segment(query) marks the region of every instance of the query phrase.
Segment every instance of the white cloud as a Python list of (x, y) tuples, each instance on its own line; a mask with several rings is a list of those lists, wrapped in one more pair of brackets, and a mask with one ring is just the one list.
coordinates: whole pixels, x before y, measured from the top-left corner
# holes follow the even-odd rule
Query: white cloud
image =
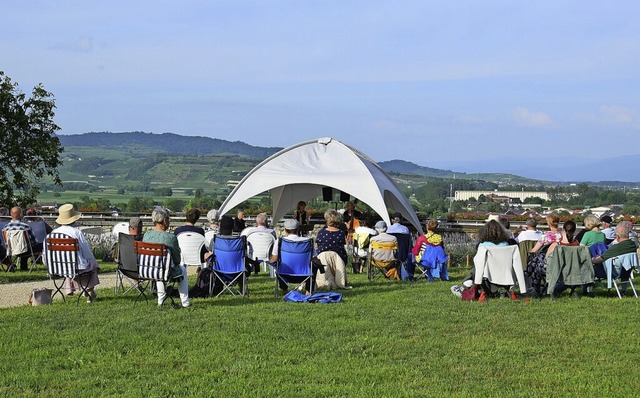
[(81, 52), (90, 53), (93, 49), (93, 41), (91, 37), (84, 36), (79, 39), (60, 42), (55, 43), (51, 46), (54, 49), (66, 51)]
[(552, 121), (549, 115), (543, 112), (534, 112), (522, 107), (515, 109), (514, 113), (514, 117), (516, 121), (522, 124), (529, 126), (541, 127), (542, 126), (548, 126), (552, 124)]
[(605, 121), (606, 121), (618, 124), (632, 124), (635, 118), (635, 113), (633, 110), (619, 106), (614, 106), (601, 106), (599, 110), (603, 116)]

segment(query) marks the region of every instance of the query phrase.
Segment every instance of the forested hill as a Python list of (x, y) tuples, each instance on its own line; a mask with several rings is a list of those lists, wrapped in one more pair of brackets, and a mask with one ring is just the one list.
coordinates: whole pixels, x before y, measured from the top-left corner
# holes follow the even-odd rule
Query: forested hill
[(435, 177), (448, 178), (452, 178), (456, 175), (463, 175), (466, 173), (460, 173), (452, 171), (421, 166), (411, 162), (400, 160), (381, 161), (377, 164), (387, 172), (392, 172), (402, 174), (411, 174)]
[(275, 147), (259, 147), (250, 145), (240, 141), (233, 142), (219, 139), (197, 136), (183, 136), (171, 133), (158, 134), (139, 132), (112, 133), (108, 132), (92, 132), (83, 134), (58, 136), (63, 146), (80, 146), (114, 148), (145, 148), (149, 150), (155, 149), (162, 153), (175, 154), (211, 155), (222, 154), (236, 154), (258, 159), (263, 159), (282, 149)]

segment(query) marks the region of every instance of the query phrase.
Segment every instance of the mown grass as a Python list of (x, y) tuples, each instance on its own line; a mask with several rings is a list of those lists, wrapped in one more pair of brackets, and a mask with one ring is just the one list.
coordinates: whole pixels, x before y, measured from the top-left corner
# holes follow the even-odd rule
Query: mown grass
[[(0, 396), (116, 396), (120, 397), (215, 396), (339, 397), (454, 396), (610, 396), (633, 395), (639, 384), (637, 345), (640, 307), (636, 299), (619, 300), (606, 292), (595, 298), (546, 300), (528, 302), (496, 299), (487, 303), (463, 302), (451, 295), (448, 282), (404, 284), (385, 281), (368, 282), (363, 275), (350, 276), (354, 289), (344, 292), (344, 303), (328, 305), (287, 303), (273, 300), (273, 281), (266, 276), (252, 277), (249, 298), (194, 299), (191, 309), (156, 309), (154, 303), (133, 305), (133, 296), (114, 298), (112, 290), (99, 292), (99, 301), (94, 304), (57, 303), (43, 307), (24, 307), (0, 310), (1, 326)], [(460, 280), (465, 270), (452, 269), (452, 275)]]

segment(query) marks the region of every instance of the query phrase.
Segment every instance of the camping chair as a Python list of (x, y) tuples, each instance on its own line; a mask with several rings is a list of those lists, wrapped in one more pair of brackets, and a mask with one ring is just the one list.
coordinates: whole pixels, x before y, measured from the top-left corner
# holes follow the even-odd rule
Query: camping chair
[(605, 261), (603, 264), (607, 275), (607, 285), (610, 290), (612, 283), (615, 288), (618, 296), (621, 300), (626, 291), (626, 285), (630, 285), (635, 298), (639, 298), (633, 282), (633, 270), (639, 271), (638, 255), (634, 252), (614, 257)]
[[(52, 300), (59, 292), (65, 302), (65, 294), (61, 291), (65, 283), (65, 278), (73, 279), (91, 274), (92, 270), (82, 270), (78, 268), (80, 247), (77, 239), (58, 233), (48, 235), (45, 239), (44, 254), (44, 260), (49, 277), (53, 282), (55, 290), (52, 296)], [(79, 304), (80, 299), (83, 295), (88, 296), (88, 286), (82, 283), (83, 278), (76, 279), (82, 291), (78, 296), (76, 305)], [(58, 283), (61, 277), (62, 283)], [(88, 284), (89, 278), (86, 279)]]
[[(130, 235), (127, 233), (120, 233), (118, 237), (118, 254), (116, 274), (115, 290), (114, 292), (116, 296), (121, 292), (122, 296), (126, 294), (130, 291), (135, 289), (140, 293), (142, 286), (141, 282), (139, 279), (137, 257), (134, 251), (134, 236)], [(126, 280), (129, 286), (125, 287), (124, 281)]]
[(591, 259), (589, 248), (585, 246), (567, 246), (557, 245), (553, 251), (547, 258), (547, 268), (546, 272), (547, 288), (548, 294), (554, 294), (557, 284), (561, 284), (565, 286), (572, 287), (572, 290), (579, 286), (582, 287), (593, 283), (594, 275), (594, 268)]
[[(43, 217), (37, 216), (25, 216), (22, 221), (28, 222), (31, 229), (36, 239), (36, 243), (44, 245), (44, 242), (47, 235), (47, 225)], [(35, 260), (32, 264), (32, 267), (38, 268), (38, 264), (42, 261), (42, 252), (33, 252)]]
[(246, 251), (246, 236), (230, 237), (216, 235), (213, 240), (213, 266), (210, 283), (210, 296), (214, 295), (216, 286), (222, 288), (215, 295), (216, 297), (226, 292), (232, 295), (239, 295), (244, 298), (248, 293), (247, 279), (245, 263)]
[[(383, 276), (388, 279), (400, 279), (399, 269), (400, 261), (395, 258), (398, 247), (397, 241), (393, 242), (384, 242), (373, 240), (371, 240), (369, 249), (368, 260), (368, 270), (367, 275), (369, 280), (373, 280), (382, 275)], [(386, 260), (390, 257), (394, 260)], [(391, 257), (388, 253), (392, 252)]]
[(205, 246), (205, 238), (203, 235), (193, 232), (182, 232), (177, 235), (177, 238), (181, 253), (181, 265), (188, 266), (196, 266), (201, 269), (205, 265), (201, 260), (201, 255), (202, 251)]
[[(487, 295), (492, 295), (498, 292), (498, 288), (502, 287), (510, 291), (517, 283), (521, 293), (527, 292), (518, 245), (512, 245), (510, 246), (479, 246), (476, 254), (473, 259), (475, 270), (474, 284), (482, 286), (484, 295), (481, 294), (481, 299)], [(513, 292), (512, 299), (516, 293)]]
[(278, 248), (278, 258), (275, 267), (275, 273), (276, 277), (275, 281), (274, 298), (278, 299), (278, 292), (280, 283), (285, 284), (289, 290), (294, 283), (296, 289), (305, 286), (311, 295), (313, 293), (314, 283), (314, 273), (312, 261), (314, 246), (313, 239), (309, 239), (300, 241), (295, 241), (284, 238), (280, 238)]
[(138, 241), (134, 241), (134, 251), (138, 268), (139, 293), (134, 302), (134, 306), (142, 296), (148, 303), (148, 298), (145, 293), (151, 282), (160, 282), (165, 285), (166, 297), (170, 298), (173, 308), (179, 308), (180, 306), (176, 304), (172, 295), (167, 286), (178, 281), (177, 280), (183, 277), (182, 274), (175, 276), (171, 275), (171, 268), (173, 265), (171, 254), (164, 244)]
[(417, 278), (418, 279), (424, 278), (425, 281), (433, 282), (435, 277), (445, 282), (449, 280), (447, 264), (449, 258), (442, 245), (435, 246), (426, 244), (420, 260), (421, 261), (416, 263), (416, 268), (419, 270), (420, 274)]
[(262, 271), (266, 273), (270, 258), (276, 239), (271, 233), (265, 232), (253, 232), (246, 237), (247, 241), (247, 247), (248, 257), (261, 262)]
[(7, 257), (10, 259), (12, 265), (8, 268), (15, 268), (14, 261), (17, 261), (17, 259), (26, 257), (31, 258), (31, 265), (28, 270), (31, 271), (35, 268), (37, 268), (36, 263), (36, 258), (32, 248), (33, 248), (29, 234), (27, 230), (3, 230), (2, 233), (6, 246)]
[(353, 245), (352, 256), (351, 261), (354, 273), (360, 273), (362, 268), (365, 266), (367, 261), (369, 252), (370, 240), (371, 235), (368, 233), (360, 233), (354, 232), (352, 236), (353, 241)]
[[(409, 263), (412, 261), (412, 255), (411, 251), (412, 247), (412, 237), (410, 234), (400, 233), (390, 233), (390, 235), (395, 236), (397, 240), (398, 248), (396, 253), (396, 257), (400, 262), (403, 267), (407, 270), (411, 267)], [(413, 275), (410, 275), (410, 279), (412, 279)]]

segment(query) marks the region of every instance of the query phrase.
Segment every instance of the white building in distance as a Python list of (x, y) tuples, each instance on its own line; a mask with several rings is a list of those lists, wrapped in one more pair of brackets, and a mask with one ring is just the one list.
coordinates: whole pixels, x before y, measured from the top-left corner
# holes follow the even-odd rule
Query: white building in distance
[(549, 200), (549, 196), (547, 192), (541, 191), (455, 191), (454, 200), (459, 201), (468, 201), (471, 197), (478, 199), (479, 195), (484, 195), (486, 197), (494, 195), (504, 197), (508, 197), (512, 199), (518, 199), (522, 202), (524, 202), (526, 198), (535, 197), (540, 198), (544, 200)]

